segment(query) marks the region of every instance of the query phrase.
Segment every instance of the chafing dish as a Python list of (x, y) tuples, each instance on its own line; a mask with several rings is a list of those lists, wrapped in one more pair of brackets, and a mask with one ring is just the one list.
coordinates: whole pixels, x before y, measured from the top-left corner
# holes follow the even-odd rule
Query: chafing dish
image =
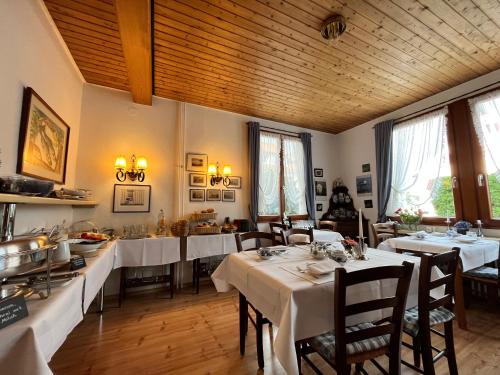
[(48, 236), (41, 235), (31, 237), (18, 239), (4, 242), (0, 242), (0, 278), (7, 278), (21, 274), (25, 274), (40, 266), (47, 259), (47, 255), (57, 248), (57, 244), (50, 243)]

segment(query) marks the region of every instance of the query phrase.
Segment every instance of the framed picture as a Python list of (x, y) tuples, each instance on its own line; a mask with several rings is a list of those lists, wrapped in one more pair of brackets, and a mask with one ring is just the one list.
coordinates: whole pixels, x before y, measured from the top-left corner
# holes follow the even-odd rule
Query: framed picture
[(323, 204), (321, 203), (316, 203), (316, 211), (320, 212), (323, 211)]
[(365, 163), (367, 164), (362, 164), (362, 172), (365, 173), (370, 172), (371, 168), (369, 163)]
[(189, 186), (198, 187), (206, 187), (207, 185), (207, 176), (206, 174), (194, 173), (190, 173), (189, 176)]
[(187, 153), (186, 156), (186, 171), (199, 172), (207, 173), (208, 161), (208, 155), (204, 154)]
[(234, 190), (223, 190), (222, 193), (222, 201), (227, 202), (235, 202), (235, 195), (236, 191)]
[(314, 168), (314, 177), (317, 177), (322, 178), (323, 176), (323, 169), (321, 168)]
[(207, 189), (206, 194), (206, 201), (221, 201), (221, 189)]
[(151, 185), (138, 185), (114, 184), (113, 207), (113, 213), (141, 213), (150, 212), (151, 189)]
[(190, 201), (193, 202), (204, 202), (205, 200), (205, 190), (203, 189), (190, 189)]
[(240, 189), (241, 189), (241, 177), (235, 176), (232, 176), (228, 177), (230, 181), (228, 186), (227, 187), (227, 188)]
[(327, 194), (327, 186), (326, 181), (320, 180), (316, 180), (314, 181), (315, 185), (315, 188), (316, 198), (320, 200), (326, 200)]
[(64, 185), (65, 181), (66, 168), (70, 133), (70, 127), (57, 114), (32, 88), (28, 87), (24, 91), (20, 129), (18, 150), (17, 173), (41, 179), (53, 181)]
[(360, 195), (371, 195), (372, 193), (372, 182), (371, 175), (365, 175), (361, 176), (357, 176), (356, 178), (356, 182), (357, 194)]
[(373, 201), (371, 200), (364, 200), (364, 207), (367, 208), (373, 208)]

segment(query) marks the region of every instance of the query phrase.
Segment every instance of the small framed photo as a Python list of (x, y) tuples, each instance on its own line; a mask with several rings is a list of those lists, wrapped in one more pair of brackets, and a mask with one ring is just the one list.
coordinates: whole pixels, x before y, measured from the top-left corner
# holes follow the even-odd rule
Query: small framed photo
[(189, 192), (190, 192), (189, 196), (190, 198), (190, 202), (204, 202), (205, 200), (205, 190), (203, 189), (190, 189)]
[(364, 200), (364, 207), (367, 208), (373, 208), (373, 201), (371, 200)]
[(316, 180), (314, 181), (315, 185), (315, 188), (316, 198), (320, 200), (326, 200), (327, 194), (327, 186), (326, 181), (320, 180)]
[(235, 195), (236, 191), (234, 190), (223, 190), (222, 193), (222, 201), (225, 202), (235, 202)]
[(199, 172), (207, 173), (208, 161), (208, 156), (207, 154), (203, 154), (187, 153), (186, 156), (186, 171)]
[(323, 169), (321, 168), (314, 168), (314, 177), (322, 178), (323, 176)]
[(70, 133), (70, 128), (64, 121), (31, 87), (27, 87), (24, 91), (18, 149), (17, 172), (23, 175), (34, 177), (45, 180), (53, 181), (60, 184), (65, 184), (66, 168), (68, 153)]
[(364, 164), (362, 164), (362, 173), (366, 173), (370, 172), (371, 168), (370, 164), (368, 163)]
[(316, 203), (316, 211), (321, 212), (323, 211), (323, 203)]
[(150, 212), (151, 189), (151, 185), (138, 185), (116, 184), (114, 185), (113, 208), (113, 213), (145, 213)]
[(221, 201), (221, 189), (207, 189), (206, 194), (206, 201)]
[(228, 177), (230, 182), (227, 188), (240, 189), (241, 189), (241, 177), (235, 176), (232, 176)]
[(372, 193), (372, 183), (371, 174), (367, 175), (359, 176), (356, 177), (356, 181), (357, 195), (371, 195)]
[(196, 173), (190, 173), (189, 176), (189, 186), (198, 187), (206, 187), (207, 185), (207, 176), (206, 174)]

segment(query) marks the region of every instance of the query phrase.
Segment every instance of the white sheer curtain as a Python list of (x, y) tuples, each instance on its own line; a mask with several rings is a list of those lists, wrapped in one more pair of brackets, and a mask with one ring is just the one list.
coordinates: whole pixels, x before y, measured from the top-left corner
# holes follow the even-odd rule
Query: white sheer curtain
[(279, 135), (269, 133), (261, 132), (260, 139), (259, 186), (259, 190), (258, 215), (280, 215), (280, 196), (279, 185), (280, 163), (280, 156), (281, 140)]
[(285, 206), (285, 211), (286, 215), (307, 214), (307, 210), (305, 194), (305, 175), (304, 152), (303, 144), (299, 138), (284, 136), (283, 139), (283, 156), (284, 178)]
[(479, 139), (485, 160), (488, 174), (495, 174), (496, 179), (500, 182), (500, 90), (492, 92), (469, 100), (473, 121), (476, 132)]
[(432, 197), (438, 185), (439, 177), (450, 176), (449, 154), (448, 149), (446, 125), (447, 121), (447, 107), (399, 124), (393, 130), (393, 164), (391, 194), (388, 205), (387, 213), (391, 214), (401, 207), (414, 207), (421, 208), (427, 215), (435, 216), (435, 209), (432, 203)]

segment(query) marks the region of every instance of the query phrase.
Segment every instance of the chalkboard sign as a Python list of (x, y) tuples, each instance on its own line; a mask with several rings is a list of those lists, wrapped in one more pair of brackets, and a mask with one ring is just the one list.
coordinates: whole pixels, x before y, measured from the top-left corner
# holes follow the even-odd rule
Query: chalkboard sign
[(0, 302), (0, 329), (4, 328), (28, 316), (28, 312), (24, 296), (17, 296), (4, 301)]
[(73, 271), (86, 267), (86, 262), (84, 257), (80, 255), (72, 255), (70, 259), (70, 270)]

